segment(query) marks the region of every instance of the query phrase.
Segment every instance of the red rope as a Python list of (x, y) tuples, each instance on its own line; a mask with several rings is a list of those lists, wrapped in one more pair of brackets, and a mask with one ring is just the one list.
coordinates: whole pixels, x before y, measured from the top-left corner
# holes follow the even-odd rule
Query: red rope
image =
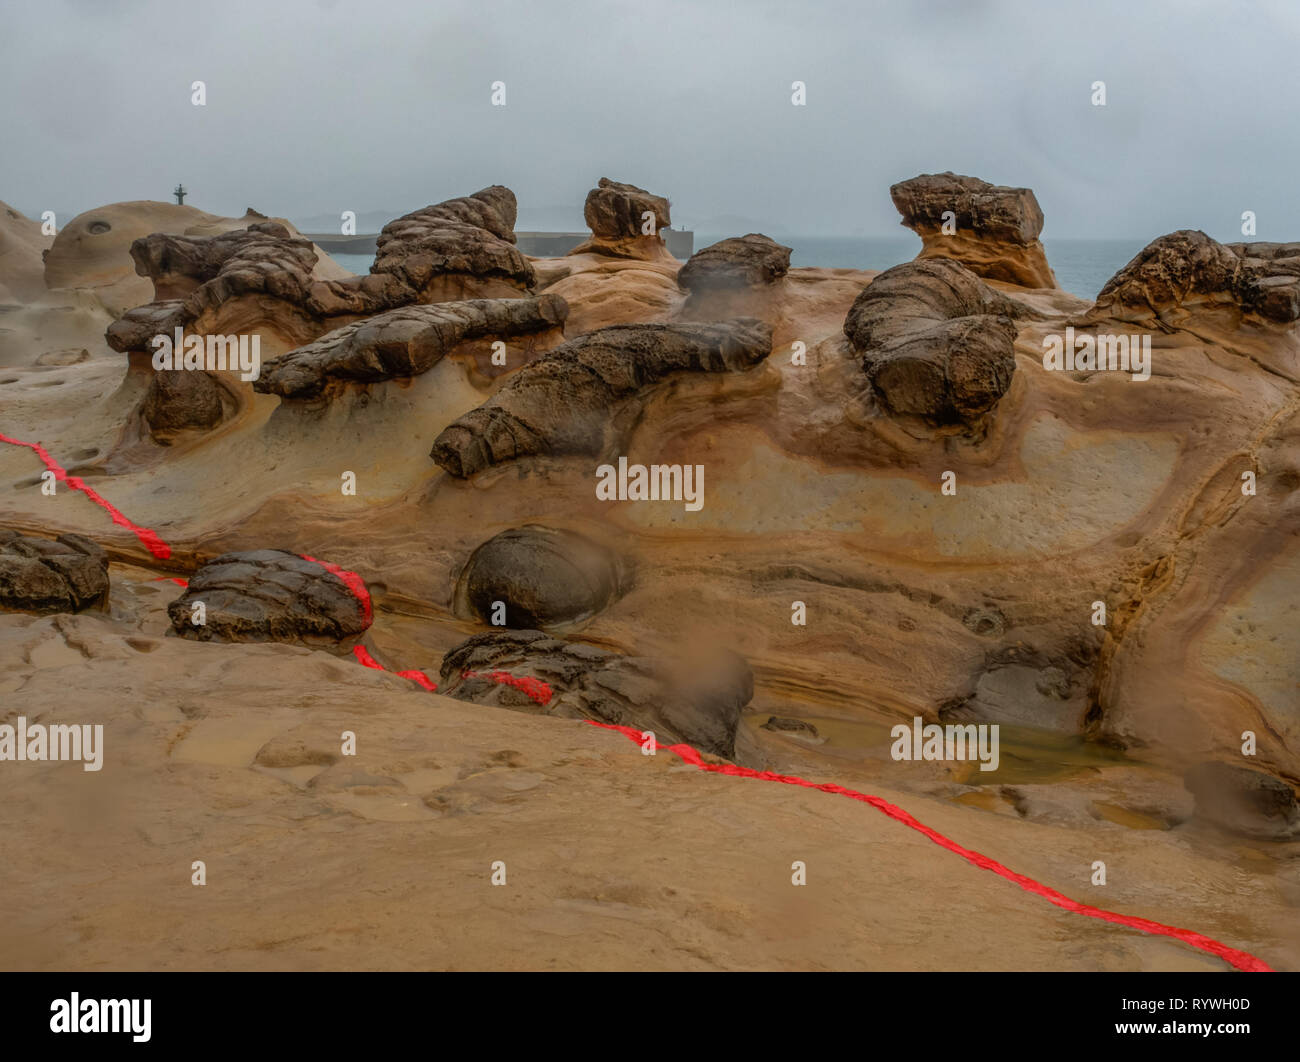
[[(1273, 972), (1262, 960), (1193, 931), (1082, 904), (973, 850), (967, 849), (913, 818), (908, 812), (882, 799), (829, 783), (818, 784), (796, 776), (789, 776), (727, 764), (705, 763), (697, 750), (686, 744), (660, 746), (655, 742), (655, 748), (665, 748), (687, 763), (708, 772), (799, 786), (847, 797), (866, 803), (976, 866), (992, 872), (1064, 910), (1157, 935), (1168, 936), (1225, 960), (1238, 969), (1250, 972)], [(157, 559), (169, 559), (172, 550), (152, 530), (136, 525), (77, 477), (69, 477), (40, 444), (23, 442), (0, 433), (0, 441), (32, 449), (57, 479), (85, 494), (109, 513), (115, 523), (132, 531)], [(550, 702), (553, 690), (543, 681), (495, 670), (484, 676), (465, 671), (463, 677), (486, 677), (522, 691), (542, 706)], [(318, 564), (342, 580), (358, 600), (368, 627), (372, 620), (372, 602), (364, 582), (357, 573), (303, 554), (303, 559)], [(635, 728), (587, 720), (592, 725), (620, 732), (638, 744), (643, 744), (642, 732)], [(366, 667), (384, 670), (362, 645), (355, 646), (353, 652), (357, 660)], [(437, 687), (420, 671), (396, 672), (433, 692)]]
[(1238, 969), (1250, 972), (1272, 972), (1271, 968), (1258, 958), (1193, 931), (1169, 926), (1147, 919), (1125, 915), (1077, 902), (1031, 878), (1013, 871), (989, 857), (960, 845), (917, 820), (904, 810), (878, 797), (862, 793), (831, 783), (814, 783), (803, 778), (750, 769), (731, 764), (708, 764), (693, 747), (683, 744), (661, 746), (636, 728), (587, 720), (592, 725), (620, 732), (638, 744), (650, 740), (655, 748), (665, 748), (692, 766), (709, 772), (805, 787), (843, 796), (868, 804), (978, 867), (992, 872), (1068, 911), (1157, 935), (1172, 937), (1225, 960)]

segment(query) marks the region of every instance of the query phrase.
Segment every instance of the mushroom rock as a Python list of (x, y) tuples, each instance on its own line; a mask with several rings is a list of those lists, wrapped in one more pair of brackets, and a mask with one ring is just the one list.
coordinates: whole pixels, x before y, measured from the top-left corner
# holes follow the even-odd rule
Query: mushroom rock
[[(980, 277), (1031, 288), (1058, 288), (1039, 238), (1045, 218), (1031, 189), (992, 185), (980, 179), (947, 172), (939, 174), (924, 174), (891, 186), (890, 195), (903, 220), (901, 224), (917, 233), (924, 243), (917, 259), (948, 258), (959, 262)], [(944, 233), (945, 224), (956, 231)]]
[(627, 577), (623, 564), (609, 549), (577, 532), (530, 524), (500, 532), (474, 550), (459, 577), (456, 594), (456, 613), (493, 623), (498, 603), (504, 605), (504, 626), (517, 629), (547, 628), (583, 620), (604, 609), (626, 589)]
[[(597, 187), (589, 192), (584, 205), (584, 218), (593, 236), (568, 253), (571, 255), (590, 254), (620, 258), (674, 261), (659, 232), (671, 225), (669, 201), (634, 185), (618, 182), (602, 177)], [(652, 233), (646, 233), (647, 222), (652, 222)]]
[(740, 237), (726, 239), (699, 250), (683, 265), (676, 277), (677, 286), (687, 297), (681, 312), (683, 317), (714, 320), (732, 316), (756, 316), (769, 319), (775, 310), (771, 297), (773, 289), (789, 272), (791, 248), (777, 243), (765, 235), (753, 233)]
[(0, 609), (41, 613), (76, 612), (105, 603), (109, 594), (108, 561), (104, 550), (91, 540), (76, 534), (62, 534), (53, 540), (22, 535), (12, 530), (0, 529)]
[(1246, 243), (1222, 245), (1199, 230), (1180, 230), (1154, 240), (1105, 284), (1087, 318), (1117, 320), (1151, 326), (1168, 332), (1208, 315), (1224, 318), (1230, 327), (1236, 327), (1245, 314), (1273, 325), (1291, 326), (1300, 316), (1300, 244)]
[(892, 414), (915, 415), (937, 424), (971, 424), (994, 407), (1009, 387), (1015, 368), (1013, 348), (1017, 330), (1012, 318), (1025, 313), (1010, 300), (991, 289), (967, 268), (946, 258), (905, 262), (879, 275), (856, 299), (844, 321), (844, 332), (861, 359), (862, 367), (882, 403)]
[(623, 442), (654, 385), (673, 374), (734, 372), (749, 369), (763, 361), (771, 351), (771, 327), (749, 317), (718, 324), (643, 324), (610, 326), (570, 340), (522, 368), (487, 402), (456, 420), (437, 436), (430, 456), (453, 476), (465, 478), (491, 466), (531, 455), (600, 456)]
[(470, 195), (430, 206), (387, 223), (378, 238), (376, 258), (370, 273), (390, 276), (416, 294), (416, 302), (431, 302), (514, 296), (529, 293), (537, 280), (530, 264), (515, 244), (516, 198), (511, 190), (497, 184)]
[[(155, 234), (202, 237), (246, 229), (251, 225), (271, 220), (296, 237), (298, 231), (283, 218), (270, 219), (250, 209), (243, 218), (224, 218), (187, 206), (151, 201), (134, 201), (108, 205), (85, 212), (62, 224), (44, 260), (44, 283), (49, 289), (90, 288), (113, 314), (118, 315), (155, 297), (147, 274), (139, 274), (130, 249), (136, 240)], [(317, 258), (312, 271), (316, 280), (349, 277), (349, 272), (315, 247)]]
[(462, 344), (494, 337), (505, 339), (528, 336), (547, 343), (560, 340), (568, 305), (554, 293), (538, 297), (472, 300), (400, 307), (344, 326), (265, 363), (253, 389), (291, 399), (315, 398), (333, 381), (377, 382), (423, 374)]
[(317, 254), (311, 242), (292, 235), (285, 226), (266, 220), (243, 229), (206, 237), (178, 236), (156, 233), (135, 241), (130, 251), (139, 272), (154, 280), (155, 302), (130, 310), (107, 329), (106, 340), (112, 349), (123, 352), (147, 350), (154, 334), (169, 334), (178, 325), (191, 334), (204, 336), (258, 333), (262, 356), (312, 340), (326, 328), (308, 306)]
[[(357, 575), (280, 549), (226, 553), (203, 565), (191, 578), (183, 595), (169, 604), (167, 611), (176, 634), (195, 640), (304, 642), (311, 644), (338, 642), (363, 633), (371, 624), (371, 607), (368, 592)], [(199, 602), (203, 604), (202, 623), (194, 623)]]
[(725, 757), (733, 756), (740, 713), (753, 697), (753, 674), (746, 660), (729, 650), (691, 654), (672, 661), (624, 655), (590, 645), (556, 639), (540, 631), (493, 631), (473, 637), (445, 655), (441, 666), (439, 692), (458, 699), (570, 718), (590, 719), (652, 731), (660, 746), (685, 742), (703, 751)]

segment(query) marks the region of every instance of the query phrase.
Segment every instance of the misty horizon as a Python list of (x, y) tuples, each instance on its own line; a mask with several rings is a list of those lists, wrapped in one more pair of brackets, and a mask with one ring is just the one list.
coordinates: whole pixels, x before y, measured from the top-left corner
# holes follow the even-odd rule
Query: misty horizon
[[(9, 39), (46, 42), (6, 56), (0, 138), (7, 146), (0, 196), (31, 218), (53, 209), (62, 220), (111, 202), (146, 199), (168, 202), (177, 181), (191, 190), (186, 204), (227, 217), (249, 208), (295, 221), (354, 213), (393, 217), (494, 184), (506, 184), (519, 198), (521, 230), (553, 217), (581, 229), (583, 197), (601, 176), (640, 185), (672, 200), (675, 228), (874, 238), (902, 235), (888, 186), (919, 174), (948, 171), (1033, 189), (1046, 217), (1044, 239), (1148, 239), (1183, 227), (1238, 241), (1243, 210), (1256, 213), (1259, 241), (1291, 240), (1300, 229), (1291, 183), (1298, 149), (1273, 131), (1287, 128), (1299, 78), (1292, 60), (1300, 14), (1280, 3), (1229, 13), (1207, 4), (1095, 5), (1088, 20), (1022, 3), (747, 5), (743, 20), (714, 5), (574, 3), (554, 11), (501, 2), (492, 21), (475, 17), (473, 4), (373, 3), (361, 19), (333, 0), (178, 10), (154, 0), (111, 6), (65, 1), (11, 10)], [(147, 73), (115, 59), (138, 50), (147, 41)], [(807, 106), (790, 103), (795, 80), (806, 83)], [(491, 85), (506, 84), (506, 106), (490, 104)], [(1106, 106), (1090, 102), (1095, 81), (1106, 82)], [(195, 80), (206, 83), (206, 105), (190, 102)]]

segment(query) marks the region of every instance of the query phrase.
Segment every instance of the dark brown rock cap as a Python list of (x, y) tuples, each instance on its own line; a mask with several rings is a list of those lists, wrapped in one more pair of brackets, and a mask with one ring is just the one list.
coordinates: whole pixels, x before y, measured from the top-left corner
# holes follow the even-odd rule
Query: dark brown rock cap
[(516, 245), (514, 230), (518, 204), (511, 189), (496, 184), (468, 196), (448, 200), (411, 213), (389, 222), (380, 233), (372, 274), (392, 274), (415, 291), (423, 290), (433, 279), (448, 273), (480, 278), (499, 278), (529, 289), (536, 282), (533, 270)]
[(780, 244), (763, 234), (751, 233), (744, 236), (725, 239), (698, 251), (682, 266), (677, 275), (677, 284), (680, 290), (693, 294), (715, 291), (739, 290), (762, 287), (773, 283), (788, 273), (792, 248)]
[(619, 558), (603, 545), (575, 531), (531, 524), (502, 531), (475, 549), (458, 580), (456, 595), (457, 613), (491, 623), (497, 601), (505, 605), (504, 626), (515, 629), (548, 628), (584, 619), (602, 610), (624, 591), (627, 571)]
[(634, 185), (615, 181), (601, 177), (596, 188), (588, 193), (584, 206), (584, 218), (594, 236), (613, 239), (643, 236), (644, 213), (654, 213), (656, 232), (671, 225), (669, 201)]
[(321, 393), (332, 380), (372, 383), (398, 378), (408, 378), (428, 371), (459, 343), (482, 337), (509, 338), (538, 333), (562, 326), (569, 309), (563, 297), (548, 293), (536, 297), (485, 299), (404, 306), (340, 327), (305, 345), (267, 361), (253, 387), (258, 392), (273, 393), (287, 399), (311, 398)]
[(77, 534), (65, 533), (53, 540), (23, 535), (8, 529), (0, 529), (0, 609), (40, 613), (77, 612), (105, 601), (109, 592), (108, 561), (104, 550), (91, 540)]
[(970, 230), (977, 236), (1026, 245), (1037, 239), (1043, 229), (1044, 215), (1031, 189), (993, 185), (978, 178), (947, 172), (939, 174), (924, 174), (891, 186), (890, 195), (903, 220), (902, 224), (921, 235), (931, 234), (940, 230), (945, 212), (953, 212), (958, 230)]
[(885, 407), (893, 414), (917, 415), (937, 424), (969, 423), (993, 408), (1008, 389), (1015, 369), (1014, 342), (1018, 330), (1012, 318), (1023, 313), (1013, 302), (987, 286), (970, 271), (951, 259), (933, 258), (904, 263), (880, 274), (857, 298), (845, 318), (844, 333), (860, 356), (863, 369)]
[(1235, 305), (1242, 313), (1251, 313), (1275, 323), (1288, 324), (1300, 318), (1300, 244), (1252, 243), (1220, 244), (1200, 230), (1180, 230), (1154, 239), (1104, 285), (1090, 314), (1135, 321), (1154, 318), (1171, 324), (1186, 312), (1213, 305)]
[[(198, 568), (181, 597), (168, 605), (168, 614), (176, 634), (197, 640), (305, 642), (309, 643), (336, 642), (362, 633), (371, 624), (369, 596), (363, 598), (339, 576), (318, 562), (287, 551), (267, 549), (226, 553)], [(193, 624), (193, 603), (203, 602), (206, 621), (201, 625)]]

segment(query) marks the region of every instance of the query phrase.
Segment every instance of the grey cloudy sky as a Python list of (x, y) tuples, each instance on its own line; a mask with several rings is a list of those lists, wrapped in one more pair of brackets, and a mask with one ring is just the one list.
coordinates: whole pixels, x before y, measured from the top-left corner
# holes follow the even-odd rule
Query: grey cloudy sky
[[(1300, 1), (1230, 0), (1015, 2), (775, 0), (452, 0), (236, 0), (202, 4), (160, 0), (6, 0), (0, 42), (0, 197), (32, 217), (53, 208), (61, 219), (110, 201), (168, 198), (178, 179), (192, 190), (189, 203), (219, 214), (242, 214), (246, 206), (292, 218), (382, 210), (398, 214), (497, 182), (511, 186), (521, 201), (521, 226), (581, 224), (581, 200), (600, 175), (630, 181), (671, 197), (676, 226), (708, 230), (718, 218), (742, 218), (774, 234), (900, 234), (887, 186), (917, 173), (950, 170), (1035, 189), (1047, 217), (1046, 237), (1150, 237), (1187, 226), (1237, 240), (1242, 210), (1257, 212), (1259, 240), (1299, 240), (1297, 104), (1300, 99)], [(207, 82), (207, 107), (190, 104), (192, 81)], [(793, 80), (807, 83), (807, 107), (790, 105)], [(1093, 107), (1090, 85), (1105, 80), (1109, 105)], [(491, 106), (490, 85), (506, 82), (507, 106)]]

